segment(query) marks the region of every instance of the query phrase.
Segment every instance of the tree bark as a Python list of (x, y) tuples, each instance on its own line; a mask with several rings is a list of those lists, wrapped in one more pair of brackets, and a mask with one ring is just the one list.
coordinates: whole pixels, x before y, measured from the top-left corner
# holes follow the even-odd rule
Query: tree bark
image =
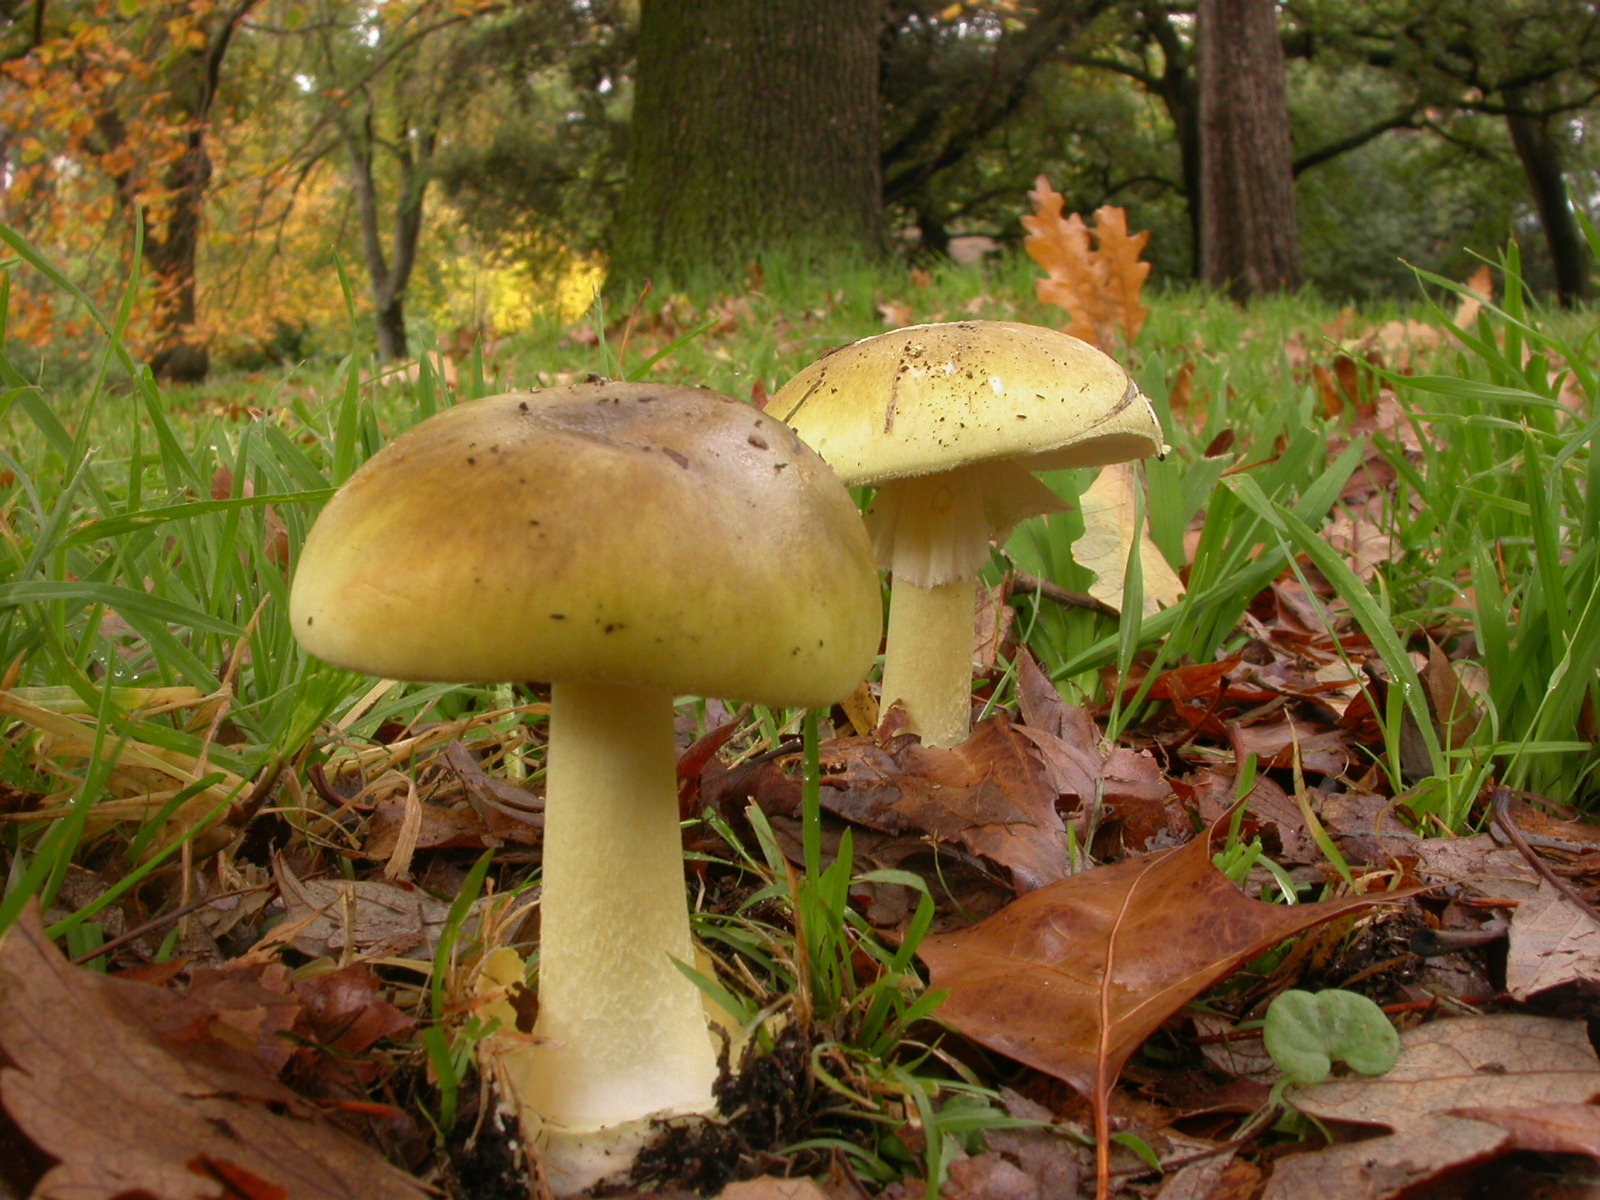
[(620, 296), (650, 278), (659, 286), (736, 281), (751, 260), (768, 259), (812, 267), (842, 258), (874, 259), (886, 246), (879, 165), (878, 60), (883, 0), (642, 0), (638, 39), (637, 79), (624, 193), (612, 239), (610, 288)]
[(212, 172), (211, 160), (205, 146), (203, 126), (197, 121), (190, 133), (186, 153), (171, 167), (166, 180), (171, 210), (163, 228), (146, 242), (145, 260), (153, 275), (159, 308), (156, 344), (150, 359), (151, 370), (158, 378), (181, 383), (203, 382), (209, 371), (209, 352), (204, 340), (193, 336), (197, 316), (196, 267), (205, 192)]
[(1298, 287), (1302, 278), (1294, 197), (1283, 53), (1277, 29), (1275, 0), (1199, 0), (1197, 11), (1201, 153), (1201, 205), (1200, 276), (1203, 282), (1243, 301), (1257, 294)]
[(393, 362), (407, 357), (408, 339), (404, 316), (404, 298), (415, 263), (423, 222), (424, 204), (437, 137), (438, 118), (407, 126), (394, 151), (399, 180), (390, 250), (386, 254), (380, 229), (380, 199), (373, 158), (377, 141), (373, 115), (369, 112), (361, 123), (344, 125), (343, 132), (356, 200), (363, 255), (373, 300), (380, 362)]
[(205, 196), (213, 169), (205, 141), (211, 113), (220, 85), (222, 68), (236, 29), (260, 0), (237, 0), (202, 27), (207, 44), (169, 69), (168, 102), (174, 116), (188, 125), (185, 153), (170, 167), (165, 180), (168, 217), (162, 226), (149, 229), (144, 255), (152, 274), (159, 304), (150, 367), (157, 377), (177, 382), (201, 382), (209, 372), (209, 353), (203, 337), (196, 336), (196, 274)]
[(1192, 256), (1191, 273), (1193, 278), (1200, 279), (1203, 219), (1202, 144), (1199, 88), (1195, 73), (1194, 54), (1177, 32), (1170, 11), (1161, 5), (1147, 5), (1143, 14), (1146, 30), (1162, 51), (1163, 72), (1151, 88), (1161, 99), (1174, 126), (1180, 157), (1180, 168), (1191, 236)]
[(1571, 203), (1565, 178), (1562, 139), (1552, 127), (1552, 117), (1538, 111), (1526, 89), (1505, 89), (1508, 103), (1507, 124), (1511, 138), (1533, 193), (1548, 250), (1552, 259), (1559, 301), (1563, 307), (1572, 307), (1584, 301), (1588, 292), (1589, 255)]

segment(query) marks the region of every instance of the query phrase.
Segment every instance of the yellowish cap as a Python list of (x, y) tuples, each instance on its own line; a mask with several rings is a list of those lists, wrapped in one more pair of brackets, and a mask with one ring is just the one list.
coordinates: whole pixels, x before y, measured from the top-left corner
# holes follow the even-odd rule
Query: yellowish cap
[(795, 429), (850, 485), (932, 474), (980, 462), (1011, 460), (1029, 471), (1100, 465), (1163, 453), (1160, 425), (1147, 398), (1115, 360), (1078, 339), (1047, 328), (1008, 322), (969, 321), (902, 328), (837, 349), (805, 368), (773, 396), (766, 410)]
[(882, 604), (871, 549), (856, 507), (831, 470), (784, 425), (744, 403), (701, 389), (612, 382), (497, 396), (458, 406), (416, 426), (367, 462), (323, 509), (303, 547), (291, 592), (292, 629), (307, 650), (338, 666), (391, 678), (459, 682), (570, 680), (644, 687), (783, 705), (823, 706), (849, 693), (868, 672), (879, 643)]

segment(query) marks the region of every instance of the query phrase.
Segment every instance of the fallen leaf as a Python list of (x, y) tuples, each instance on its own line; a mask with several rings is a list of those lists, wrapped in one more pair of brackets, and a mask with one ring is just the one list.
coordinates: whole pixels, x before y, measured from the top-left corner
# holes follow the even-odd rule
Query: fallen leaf
[(185, 1042), (162, 1037), (157, 1028), (174, 999), (159, 989), (71, 967), (45, 935), (36, 910), (29, 910), (0, 942), (0, 1104), (23, 1135), (56, 1160), (33, 1190), (35, 1200), (92, 1200), (140, 1194), (171, 1200), (216, 1200), (219, 1194), (290, 1200), (420, 1200), (425, 1190), (370, 1149), (330, 1126), (248, 1054), (217, 1041)]
[(911, 324), (913, 320), (913, 311), (910, 305), (897, 301), (880, 302), (877, 307), (882, 319), (884, 326), (891, 329), (904, 327)]
[(828, 1200), (827, 1195), (815, 1181), (806, 1178), (792, 1179), (764, 1176), (730, 1184), (719, 1193), (718, 1200)]
[(285, 1037), (301, 1017), (302, 1001), (292, 992), (289, 969), (279, 963), (234, 960), (217, 969), (202, 968), (192, 971), (187, 993), (175, 997), (154, 1025), (156, 1032), (169, 1040), (196, 1043), (211, 1039), (251, 1054), (275, 1074), (286, 1064), (296, 1047)]
[(450, 904), (412, 887), (376, 880), (298, 879), (281, 859), (274, 861), (274, 872), (287, 912), (283, 925), (289, 931), (275, 930), (268, 938), (283, 937), (289, 945), (312, 957), (342, 957), (346, 951), (401, 956), (431, 957), (449, 914)]
[(1469, 278), (1465, 286), (1470, 295), (1462, 297), (1452, 320), (1457, 329), (1470, 329), (1475, 323), (1484, 303), (1493, 302), (1493, 283), (1491, 269), (1488, 264), (1484, 264)]
[[(1055, 809), (1057, 794), (1029, 740), (1002, 714), (979, 723), (967, 743), (948, 749), (928, 747), (909, 737), (834, 739), (821, 747), (822, 808), (848, 821), (892, 836), (917, 829), (938, 841), (952, 842), (1009, 870), (1018, 894), (1066, 878), (1070, 870), (1065, 826)], [(755, 801), (764, 812), (796, 817), (801, 807), (797, 755), (768, 763), (741, 782), (736, 793)], [(731, 793), (720, 788), (715, 791), (718, 803), (726, 803)]]
[(1107, 264), (1107, 272), (1113, 307), (1126, 342), (1130, 344), (1136, 340), (1149, 313), (1148, 307), (1140, 305), (1140, 292), (1152, 269), (1151, 264), (1139, 261), (1150, 236), (1148, 230), (1132, 236), (1128, 232), (1126, 211), (1110, 205), (1097, 209), (1095, 215), (1095, 233), (1100, 256)]
[(1064, 308), (1072, 318), (1067, 333), (1107, 350), (1113, 328), (1106, 268), (1093, 254), (1087, 226), (1076, 212), (1063, 218), (1064, 198), (1051, 188), (1046, 177), (1040, 175), (1028, 195), (1034, 206), (1034, 214), (1021, 218), (1028, 235), (1024, 240), (1025, 251), (1045, 270), (1048, 278), (1036, 281), (1036, 293), (1041, 302)]
[[(1224, 826), (1220, 820), (1209, 833), (1178, 849), (1096, 868), (1029, 894), (967, 931), (927, 937), (918, 952), (931, 971), (931, 986), (951, 993), (939, 1011), (939, 1020), (981, 1044), (1063, 1080), (1088, 1097), (1095, 1095), (1097, 1067), (1103, 1063), (1106, 1088), (1138, 1046), (1185, 1003), (1290, 935), (1334, 917), (1398, 899), (1399, 895), (1353, 896), (1320, 904), (1267, 905), (1249, 899), (1211, 863), (1211, 841)], [(1109, 1021), (1102, 1026), (1102, 1003)]]
[(1600, 983), (1600, 925), (1559, 893), (1547, 880), (1541, 880), (1537, 893), (1514, 909), (1510, 924), (1505, 987), (1515, 1000), (1525, 1001), (1534, 994), (1568, 983)]
[[(1085, 531), (1072, 545), (1072, 559), (1095, 574), (1096, 580), (1088, 589), (1091, 595), (1119, 611), (1122, 607), (1125, 575), (1135, 537), (1135, 509), (1140, 482), (1129, 464), (1115, 464), (1102, 468), (1092, 485), (1078, 498)], [(1142, 577), (1143, 613), (1147, 618), (1177, 603), (1185, 592), (1181, 581), (1149, 536), (1148, 522), (1139, 533), (1139, 559)]]
[(1511, 1108), (1477, 1107), (1453, 1110), (1452, 1115), (1493, 1124), (1513, 1136), (1509, 1149), (1542, 1153), (1581, 1154), (1600, 1160), (1600, 1108), (1592, 1104), (1553, 1104)]
[(360, 1055), (382, 1039), (396, 1036), (414, 1026), (417, 1022), (383, 998), (384, 985), (371, 967), (363, 963), (352, 963), (327, 972), (296, 980), (293, 985), (294, 994), (304, 1004), (313, 1039), (320, 1045), (346, 1056)]
[(1600, 1068), (1583, 1023), (1520, 1015), (1494, 1015), (1441, 1020), (1403, 1032), (1399, 1058), (1393, 1070), (1378, 1078), (1352, 1077), (1289, 1090), (1286, 1097), (1301, 1111), (1321, 1120), (1388, 1127), (1392, 1136), (1338, 1145), (1279, 1161), (1262, 1200), (1297, 1200), (1310, 1195), (1337, 1196), (1344, 1200), (1385, 1200), (1407, 1194), (1438, 1177), (1510, 1152), (1512, 1137), (1497, 1125), (1455, 1114), (1471, 1108), (1521, 1109), (1554, 1103), (1583, 1103), (1600, 1094)]

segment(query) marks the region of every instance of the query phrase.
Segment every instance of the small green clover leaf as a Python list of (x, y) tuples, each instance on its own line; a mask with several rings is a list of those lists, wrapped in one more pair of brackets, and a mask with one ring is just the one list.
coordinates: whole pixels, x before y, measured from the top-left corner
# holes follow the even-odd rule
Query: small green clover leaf
[(1349, 991), (1327, 990), (1316, 994), (1293, 989), (1280, 994), (1269, 1007), (1263, 1026), (1263, 1040), (1268, 1053), (1290, 1083), (1315, 1084), (1327, 1079), (1334, 1061), (1342, 1061), (1361, 1075), (1381, 1075), (1393, 1067), (1398, 1054), (1398, 1036), (1380, 1008), (1367, 997)]

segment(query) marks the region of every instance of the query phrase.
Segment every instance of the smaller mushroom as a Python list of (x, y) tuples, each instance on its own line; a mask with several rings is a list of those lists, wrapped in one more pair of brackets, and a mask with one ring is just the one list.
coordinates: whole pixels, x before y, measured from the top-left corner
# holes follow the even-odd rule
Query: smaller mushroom
[(881, 599), (869, 541), (851, 498), (826, 465), (784, 425), (743, 403), (700, 389), (608, 383), (494, 397), (456, 407), (416, 426), (365, 464), (325, 507), (304, 545), (291, 593), (291, 622), (303, 646), (336, 665), (397, 679), (452, 682), (551, 681), (537, 1021), (532, 1045), (513, 1044), (500, 1057), (526, 1128), (542, 1148), (556, 1194), (571, 1194), (626, 1166), (651, 1117), (710, 1111), (717, 1062), (698, 991), (677, 966), (693, 962), (677, 806), (674, 696), (683, 693), (815, 708), (846, 696), (868, 672), (880, 637)]
[(932, 746), (957, 746), (970, 732), (972, 641), (976, 574), (989, 559), (989, 546), (1028, 516), (1063, 511), (1063, 504), (1032, 472), (1121, 462), (1165, 452), (1159, 423), (1147, 398), (1116, 361), (1080, 340), (1049, 329), (1015, 323), (974, 321), (903, 328), (837, 349), (805, 368), (772, 397), (766, 410), (786, 422), (831, 465), (845, 483), (878, 488), (867, 518), (879, 564), (893, 575), (883, 683), (883, 704), (903, 703), (911, 730)]

